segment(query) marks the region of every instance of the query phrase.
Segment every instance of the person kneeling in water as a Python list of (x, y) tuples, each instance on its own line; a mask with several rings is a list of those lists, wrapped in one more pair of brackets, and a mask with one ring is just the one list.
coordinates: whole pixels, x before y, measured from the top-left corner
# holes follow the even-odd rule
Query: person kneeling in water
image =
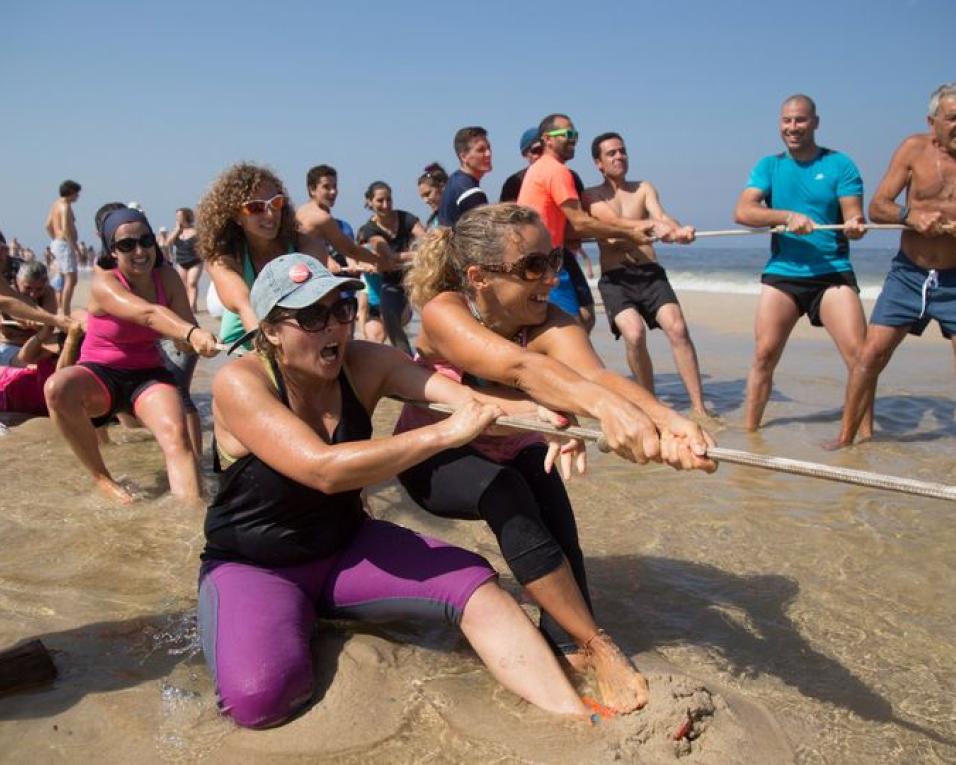
[[(259, 327), (237, 341), (237, 346), (254, 334), (256, 351), (220, 369), (212, 384), (216, 471), (221, 473), (220, 489), (207, 511), (199, 590), (199, 625), (205, 656), (214, 678), (219, 707), (241, 726), (259, 728), (281, 724), (308, 703), (314, 691), (309, 629), (317, 616), (367, 621), (442, 620), (459, 627), (499, 683), (547, 712), (584, 716), (587, 711), (540, 634), (514, 600), (497, 585), (495, 570), (480, 556), (367, 515), (360, 492), (441, 451), (468, 443), (504, 412), (496, 403), (413, 363), (404, 353), (383, 345), (350, 339), (361, 281), (335, 277), (310, 256), (290, 252), (265, 264), (249, 294)], [(459, 410), (449, 418), (406, 434), (372, 440), (371, 413), (382, 396), (446, 402)], [(502, 402), (505, 411), (519, 412), (511, 402)]]

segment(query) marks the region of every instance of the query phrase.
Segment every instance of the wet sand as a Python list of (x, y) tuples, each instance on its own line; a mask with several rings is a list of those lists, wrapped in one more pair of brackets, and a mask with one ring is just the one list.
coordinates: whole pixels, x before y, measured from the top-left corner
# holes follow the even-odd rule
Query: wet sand
[[(956, 608), (952, 600), (956, 530), (951, 504), (730, 466), (711, 476), (679, 473), (659, 466), (636, 467), (611, 456), (592, 454), (590, 477), (571, 482), (597, 615), (650, 677), (653, 701), (646, 711), (592, 728), (548, 718), (497, 687), (460, 639), (441, 630), (425, 635), (356, 631), (349, 625), (321, 623), (315, 640), (317, 702), (289, 725), (263, 732), (240, 731), (216, 715), (211, 683), (199, 652), (193, 614), (202, 518), (169, 500), (160, 453), (146, 433), (116, 429), (105, 459), (117, 474), (141, 487), (145, 498), (129, 509), (110, 506), (91, 495), (77, 463), (46, 420), (36, 419), (11, 429), (0, 441), (0, 535), (6, 546), (0, 565), (0, 648), (37, 636), (53, 651), (61, 676), (52, 687), (0, 698), (1, 761), (282, 762), (669, 762), (680, 756), (691, 762), (949, 762), (956, 759)], [(705, 374), (705, 396), (722, 421), (717, 436), (723, 446), (956, 484), (956, 384), (951, 347), (931, 328), (924, 339), (905, 341), (880, 383), (875, 442), (831, 455), (817, 446), (836, 430), (844, 379), (842, 363), (824, 332), (800, 325), (779, 368), (764, 430), (754, 436), (739, 429), (755, 298), (686, 292), (681, 296)], [(427, 517), (391, 481), (369, 488), (371, 512), (476, 549), (506, 573), (490, 532), (481, 526)], [(688, 405), (661, 332), (650, 335), (659, 395), (682, 409)], [(623, 351), (599, 316), (594, 342), (611, 367), (624, 371)], [(209, 380), (219, 361), (201, 363), (194, 391), (205, 421), (209, 414)], [(689, 710), (697, 717), (694, 742), (672, 740)], [(387, 433), (398, 409), (386, 402), (375, 416), (377, 433)], [(502, 583), (517, 594), (513, 580), (503, 572)]]

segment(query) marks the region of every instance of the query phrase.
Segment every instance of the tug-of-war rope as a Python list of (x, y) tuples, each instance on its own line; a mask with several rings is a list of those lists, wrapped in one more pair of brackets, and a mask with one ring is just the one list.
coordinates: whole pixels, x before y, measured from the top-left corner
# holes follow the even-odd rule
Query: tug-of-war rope
[[(945, 500), (956, 501), (956, 486), (918, 480), (779, 457), (762, 455), (723, 447), (708, 447), (707, 456), (718, 461), (844, 483)], [(583, 441), (595, 443), (601, 452), (611, 451), (601, 430), (575, 426), (560, 429), (545, 423), (507, 416), (503, 416), (494, 421), (496, 425), (524, 431), (531, 431), (549, 435), (560, 435), (578, 438)], [(441, 404), (422, 402), (405, 402), (437, 413), (450, 414), (455, 411), (453, 407)]]

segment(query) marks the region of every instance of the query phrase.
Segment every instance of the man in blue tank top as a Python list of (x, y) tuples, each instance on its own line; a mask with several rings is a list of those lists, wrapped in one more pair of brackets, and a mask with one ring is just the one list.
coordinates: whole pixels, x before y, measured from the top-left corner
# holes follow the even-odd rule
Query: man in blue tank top
[[(752, 227), (782, 227), (781, 233), (772, 233), (770, 258), (764, 270), (755, 323), (756, 350), (746, 384), (745, 425), (749, 431), (758, 429), (772, 388), (772, 374), (781, 357), (788, 337), (799, 318), (806, 312), (813, 326), (825, 326), (850, 370), (864, 340), (866, 324), (855, 276), (849, 261), (849, 239), (859, 239), (865, 232), (862, 206), (863, 186), (859, 172), (849, 156), (817, 145), (814, 134), (820, 123), (812, 98), (802, 94), (788, 97), (781, 106), (779, 131), (787, 151), (762, 158), (754, 168), (735, 208), (735, 222)], [(819, 225), (844, 224), (843, 231), (817, 230)], [(868, 432), (871, 427), (871, 412), (865, 423)]]

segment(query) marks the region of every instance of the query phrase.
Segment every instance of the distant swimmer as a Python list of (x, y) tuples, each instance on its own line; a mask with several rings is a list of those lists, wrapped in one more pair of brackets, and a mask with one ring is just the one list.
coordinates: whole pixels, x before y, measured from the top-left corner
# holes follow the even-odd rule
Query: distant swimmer
[[(864, 341), (865, 318), (853, 269), (850, 263), (848, 239), (859, 239), (864, 235), (863, 184), (858, 168), (847, 155), (816, 145), (815, 134), (820, 122), (814, 101), (804, 94), (787, 97), (781, 106), (779, 128), (786, 151), (759, 160), (737, 202), (734, 215), (736, 222), (751, 227), (786, 226), (786, 233), (771, 235), (771, 257), (765, 267), (755, 321), (756, 348), (746, 387), (745, 426), (752, 431), (759, 428), (772, 388), (772, 377), (793, 327), (804, 313), (814, 326), (823, 326), (832, 337), (849, 371)], [(844, 231), (815, 231), (815, 225), (845, 224)], [(864, 416), (863, 428), (868, 436), (872, 427), (872, 411)]]
[(65, 316), (70, 316), (72, 297), (77, 282), (78, 260), (78, 238), (74, 213), (72, 205), (78, 200), (81, 189), (80, 183), (67, 179), (59, 186), (59, 197), (52, 205), (48, 213), (45, 225), (46, 230), (51, 239), (50, 248), (56, 263), (57, 271), (63, 275), (63, 284), (62, 293), (58, 298), (58, 312)]
[(479, 184), (482, 177), (492, 171), (492, 152), (487, 132), (484, 128), (477, 126), (470, 126), (459, 129), (454, 136), (453, 147), (460, 164), (459, 169), (453, 172), (444, 187), (438, 213), (438, 222), (444, 226), (451, 226), (467, 211), (476, 207), (487, 204), (489, 200)]
[(59, 370), (46, 382), (45, 395), (51, 417), (90, 476), (99, 492), (128, 504), (134, 496), (112, 478), (98, 447), (95, 428), (109, 421), (118, 411), (133, 414), (152, 432), (165, 457), (171, 494), (190, 503), (199, 503), (201, 491), (197, 464), (188, 438), (182, 403), (172, 374), (165, 368), (156, 341), (165, 336), (176, 340), (200, 355), (212, 356), (217, 353), (217, 337), (197, 326), (179, 276), (164, 263), (151, 227), (144, 214), (126, 207), (108, 212), (103, 222), (104, 248), (108, 254), (94, 274), (89, 301), (86, 334), (77, 364)]
[[(620, 239), (608, 240), (600, 239), (599, 243), (602, 275), (598, 284), (614, 338), (624, 337), (628, 363), (637, 381), (650, 391), (654, 391), (653, 365), (647, 348), (645, 325), (649, 329), (662, 328), (670, 343), (677, 370), (688, 393), (693, 411), (700, 416), (708, 416), (704, 403), (697, 353), (688, 332), (682, 309), (651, 244), (639, 245)], [(694, 241), (694, 227), (684, 226), (664, 211), (656, 188), (648, 181), (628, 181), (626, 177), (629, 167), (628, 154), (622, 137), (613, 131), (596, 136), (591, 145), (592, 158), (605, 180), (603, 184), (586, 190), (584, 198), (585, 204), (596, 219), (614, 223), (628, 220), (649, 221), (654, 224), (653, 234), (685, 245)]]
[[(259, 320), (253, 352), (221, 369), (213, 383), (216, 468), (222, 477), (217, 495), (207, 510), (198, 602), (199, 632), (221, 710), (241, 727), (266, 728), (283, 723), (314, 702), (316, 687), (311, 633), (318, 617), (361, 622), (412, 623), (461, 631), (499, 684), (543, 710), (583, 719), (588, 711), (539, 633), (513, 598), (498, 585), (495, 570), (479, 555), (370, 516), (363, 504), (364, 489), (445, 450), (466, 445), (504, 412), (496, 401), (425, 369), (394, 349), (350, 339), (360, 281), (333, 276), (314, 259), (292, 252), (268, 263), (252, 289), (251, 302)], [(458, 409), (451, 417), (404, 434), (373, 438), (371, 416), (380, 400), (388, 395), (446, 403)], [(327, 654), (322, 663), (334, 667), (337, 657)]]
[[(895, 257), (869, 321), (865, 343), (849, 378), (840, 435), (829, 446), (835, 448), (852, 444), (855, 438), (869, 436), (864, 413), (872, 408), (879, 376), (908, 332), (919, 336), (931, 320), (937, 321), (945, 338), (949, 339), (956, 355), (956, 81), (938, 87), (930, 97), (928, 117), (929, 132), (910, 136), (898, 147), (868, 209), (871, 219), (879, 223), (903, 223), (911, 228), (902, 232), (899, 252)], [(902, 205), (895, 200), (905, 189), (906, 195)]]

